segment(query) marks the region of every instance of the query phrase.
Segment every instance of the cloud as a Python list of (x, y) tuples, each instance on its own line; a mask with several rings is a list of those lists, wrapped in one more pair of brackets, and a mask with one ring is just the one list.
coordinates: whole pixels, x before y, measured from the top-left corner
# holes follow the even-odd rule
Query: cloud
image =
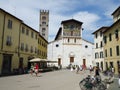
[(91, 33), (97, 29), (99, 27), (103, 25), (110, 24), (112, 19), (111, 14), (119, 5), (118, 1), (119, 3), (120, 1), (118, 0), (98, 0), (100, 1), (92, 0), (21, 0), (0, 0), (0, 7), (4, 9), (22, 20), (31, 27), (39, 31), (39, 14), (40, 9), (50, 10), (49, 30), (49, 41), (54, 40), (55, 36), (57, 33), (60, 26), (61, 21), (73, 18), (78, 20), (82, 22), (83, 22), (83, 29), (84, 27), (83, 35), (88, 41), (91, 36)]
[(96, 28), (98, 26), (96, 25), (99, 20), (100, 20), (100, 16), (97, 16), (99, 15), (92, 13), (87, 12), (89, 11), (82, 11), (84, 12), (79, 12), (74, 15), (74, 18), (82, 22), (83, 22), (83, 28), (87, 29), (88, 30), (92, 30)]

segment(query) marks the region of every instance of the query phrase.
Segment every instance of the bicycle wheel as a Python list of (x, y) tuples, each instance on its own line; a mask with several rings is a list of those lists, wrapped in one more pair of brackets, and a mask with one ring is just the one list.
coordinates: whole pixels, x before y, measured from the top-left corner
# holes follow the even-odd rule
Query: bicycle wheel
[(106, 90), (107, 89), (105, 84), (102, 82), (98, 85), (98, 90)]
[(81, 90), (86, 90), (85, 84), (86, 82), (84, 78), (83, 80), (79, 82), (79, 87), (80, 85)]

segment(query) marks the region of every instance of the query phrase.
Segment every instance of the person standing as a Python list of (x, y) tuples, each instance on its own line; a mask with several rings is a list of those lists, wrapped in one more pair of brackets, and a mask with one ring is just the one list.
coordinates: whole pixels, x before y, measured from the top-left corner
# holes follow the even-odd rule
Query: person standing
[(97, 66), (95, 70), (95, 77), (97, 82), (101, 81), (100, 72), (100, 70), (98, 66)]
[(34, 69), (33, 63), (32, 65), (31, 63), (30, 74), (33, 75)]
[(90, 65), (89, 69), (90, 73), (90, 75), (93, 69), (91, 65)]
[(77, 65), (76, 68), (76, 74), (78, 74), (80, 67), (79, 69), (79, 65)]
[(35, 65), (35, 73), (37, 77), (39, 71), (39, 67), (37, 63)]

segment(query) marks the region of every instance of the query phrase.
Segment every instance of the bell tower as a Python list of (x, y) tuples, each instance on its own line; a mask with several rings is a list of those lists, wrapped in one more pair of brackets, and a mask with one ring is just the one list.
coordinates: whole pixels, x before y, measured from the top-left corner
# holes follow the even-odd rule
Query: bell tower
[(49, 24), (49, 10), (40, 10), (40, 19), (39, 24), (40, 22), (39, 27), (39, 31), (41, 36), (43, 36), (48, 42), (48, 38)]

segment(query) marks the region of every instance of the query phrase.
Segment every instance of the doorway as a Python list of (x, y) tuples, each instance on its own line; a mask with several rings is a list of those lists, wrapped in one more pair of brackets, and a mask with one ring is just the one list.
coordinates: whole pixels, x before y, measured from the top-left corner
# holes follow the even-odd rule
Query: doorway
[(11, 65), (12, 55), (10, 54), (5, 54), (4, 53), (3, 58), (2, 70), (2, 74), (6, 75), (11, 73)]
[(61, 64), (61, 58), (58, 58), (58, 66), (62, 65)]
[(73, 63), (74, 63), (74, 57), (70, 57), (70, 64)]

